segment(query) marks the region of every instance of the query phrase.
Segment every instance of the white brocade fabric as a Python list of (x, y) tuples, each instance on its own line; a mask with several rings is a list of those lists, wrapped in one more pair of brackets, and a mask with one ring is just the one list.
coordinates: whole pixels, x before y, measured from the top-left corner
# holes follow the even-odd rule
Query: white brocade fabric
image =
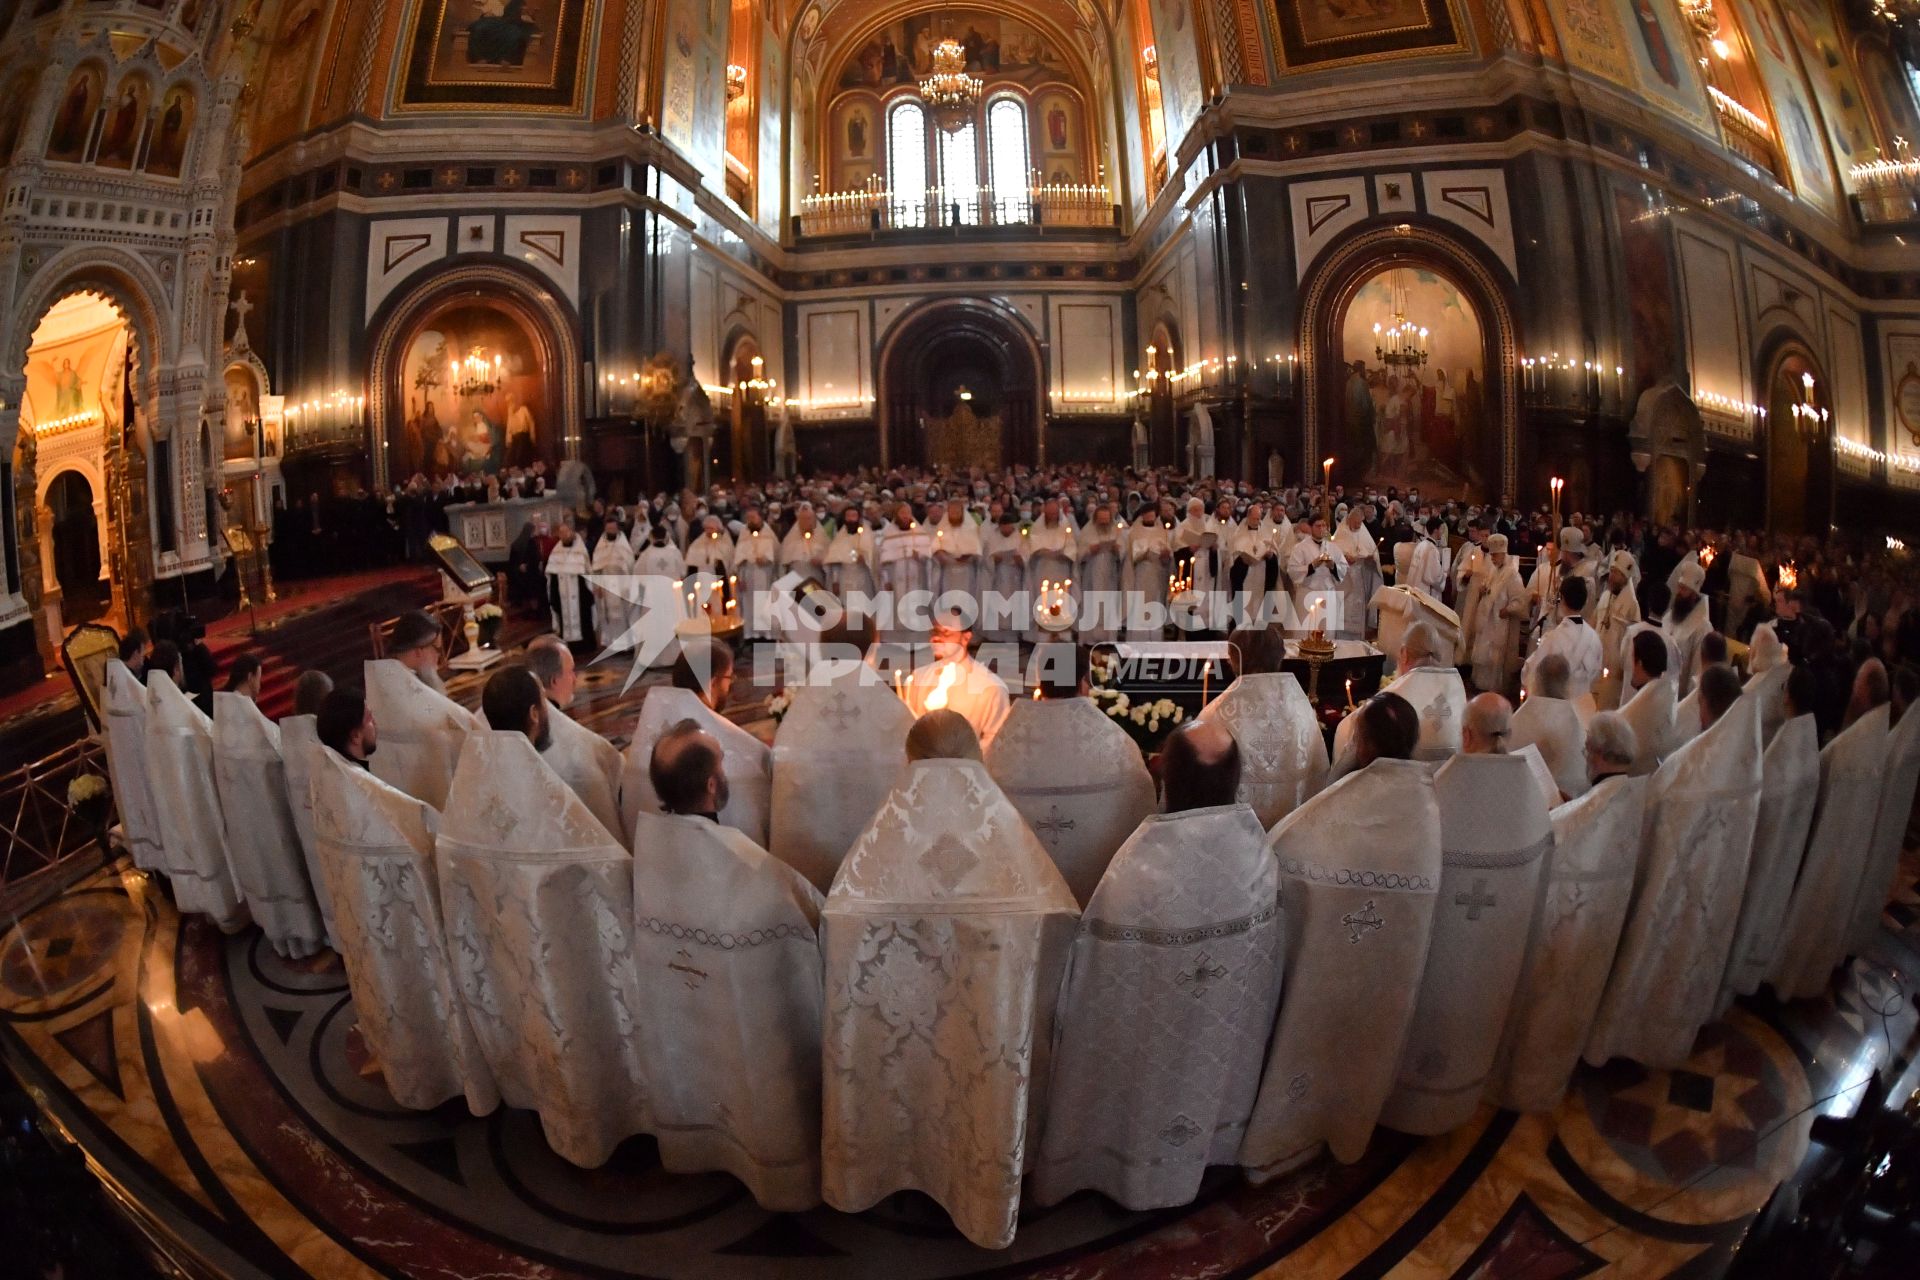
[(1454, 664), (1461, 644), (1462, 626), (1460, 616), (1426, 591), (1411, 587), (1397, 585), (1380, 587), (1368, 602), (1378, 611), (1379, 623), (1375, 645), (1392, 660), (1396, 660), (1405, 635), (1415, 624), (1424, 622), (1433, 628), (1439, 647), (1433, 658), (1437, 666), (1448, 667)]
[(624, 754), (620, 779), (621, 832), (631, 841), (640, 814), (662, 812), (648, 771), (654, 747), (668, 729), (683, 720), (693, 720), (719, 743), (730, 794), (728, 803), (718, 816), (721, 822), (765, 846), (771, 798), (771, 755), (765, 743), (710, 708), (691, 691), (661, 685), (650, 690), (643, 701), (633, 736)]
[(285, 716), (279, 723), (282, 757), (288, 802), (309, 879), (321, 917), (328, 946), (334, 946), (336, 938), (331, 901), (319, 864), (314, 831), (312, 779), (319, 765), (320, 754), (326, 750), (317, 737), (317, 719), (313, 714)]
[(1635, 732), (1636, 753), (1631, 772), (1637, 776), (1651, 776), (1668, 755), (1677, 749), (1678, 741), (1674, 726), (1676, 691), (1673, 679), (1664, 675), (1650, 681), (1632, 693), (1620, 712)]
[(107, 662), (105, 688), (106, 742), (110, 777), (124, 841), (135, 866), (144, 870), (167, 870), (148, 779), (146, 727), (148, 710), (147, 689), (116, 657)]
[(1784, 924), (1793, 888), (1807, 849), (1819, 790), (1820, 766), (1817, 726), (1811, 712), (1783, 724), (1762, 756), (1763, 786), (1745, 893), (1718, 1005), (1723, 1011), (1737, 996), (1754, 994), (1773, 971), (1781, 955)]
[[(1419, 719), (1419, 736), (1414, 755), (1415, 760), (1431, 764), (1443, 761), (1460, 750), (1467, 699), (1464, 682), (1456, 669), (1420, 666), (1403, 674), (1381, 689), (1406, 699), (1413, 707)], [(1357, 718), (1348, 715), (1336, 729), (1330, 777), (1341, 778), (1354, 767), (1352, 735)]]
[(1242, 769), (1237, 798), (1251, 806), (1268, 830), (1323, 788), (1330, 768), (1326, 743), (1311, 705), (1294, 675), (1285, 672), (1242, 675), (1214, 701), (1203, 708), (1198, 718), (1203, 723), (1218, 723), (1228, 731), (1239, 748)]
[(1239, 1159), (1256, 1181), (1277, 1176), (1301, 1164), (1326, 1144), (1343, 1163), (1360, 1159), (1391, 1088), (1424, 968), (1442, 863), (1440, 821), (1430, 768), (1415, 761), (1379, 760), (1330, 786), (1275, 827), (1267, 842), (1281, 873), (1280, 905), (1284, 922), (1284, 985), (1258, 1097)]
[(1207, 1165), (1233, 1162), (1243, 1139), (1280, 987), (1281, 923), (1277, 907), (1278, 871), (1257, 815), (1243, 804), (1148, 817), (1118, 852), (1080, 922), (1061, 992), (1045, 1133), (1032, 1177), (1036, 1201), (1052, 1204), (1083, 1188), (1094, 1188), (1131, 1210), (1187, 1205), (1197, 1194)]
[(1886, 771), (1876, 809), (1872, 839), (1864, 863), (1862, 878), (1854, 901), (1849, 948), (1857, 954), (1864, 951), (1880, 931), (1882, 914), (1893, 889), (1893, 883), (1914, 803), (1916, 784), (1920, 782), (1920, 715), (1906, 715), (1891, 729)]
[(1888, 764), (1890, 710), (1884, 705), (1871, 710), (1827, 744), (1821, 753), (1819, 794), (1813, 826), (1788, 907), (1780, 953), (1770, 980), (1781, 999), (1804, 999), (1821, 993), (1847, 950), (1855, 903), (1872, 838)]
[(1628, 920), (1584, 1056), (1596, 1066), (1617, 1055), (1653, 1068), (1674, 1068), (1689, 1058), (1698, 1029), (1712, 1019), (1743, 896), (1760, 801), (1761, 761), (1758, 708), (1738, 699), (1719, 721), (1669, 758), (1651, 778), (1638, 873)]
[(1793, 668), (1783, 661), (1776, 665), (1754, 674), (1743, 689), (1741, 696), (1755, 701), (1759, 708), (1763, 743), (1770, 745), (1774, 736), (1787, 719), (1786, 685)]
[(546, 1139), (556, 1154), (583, 1168), (603, 1164), (621, 1140), (647, 1128), (647, 1109), (636, 1039), (637, 992), (632, 945), (633, 860), (541, 758), (524, 733), (483, 731), (469, 735), (455, 775), (434, 851), (455, 983), (476, 1041), (506, 1103), (538, 1112)]
[(1585, 794), (1588, 783), (1584, 725), (1572, 702), (1562, 699), (1530, 695), (1512, 713), (1509, 747), (1513, 751), (1530, 744), (1537, 748), (1548, 767), (1561, 794), (1570, 799)]
[(1134, 740), (1089, 699), (1077, 697), (1055, 701), (1017, 700), (985, 755), (989, 772), (1046, 849), (1079, 904), (1090, 900), (1112, 857), (1156, 805), (1155, 786)]
[(1428, 1135), (1445, 1132), (1471, 1119), (1487, 1087), (1526, 954), (1544, 858), (1552, 844), (1548, 807), (1533, 784), (1530, 763), (1518, 756), (1478, 754), (1456, 756), (1435, 772), (1434, 791), (1441, 818), (1442, 870), (1428, 953), (1414, 1014), (1400, 1055), (1395, 1086), (1382, 1111), (1379, 1122), (1405, 1132)]
[(279, 954), (302, 958), (314, 954), (324, 944), (325, 934), (288, 799), (279, 728), (244, 694), (220, 691), (214, 695), (213, 740), (214, 771), (230, 862), (249, 913)]
[(771, 756), (771, 853), (825, 893), (851, 845), (871, 820), (906, 766), (904, 742), (914, 718), (899, 697), (884, 685), (859, 683), (861, 669), (826, 686), (809, 685), (795, 690), (792, 703), (776, 731)]
[(147, 768), (158, 834), (165, 853), (164, 863), (180, 912), (205, 914), (225, 932), (234, 932), (248, 924), (249, 916), (232, 873), (213, 773), (212, 725), (208, 717), (161, 671), (148, 676)]
[(898, 1189), (920, 1189), (944, 1206), (962, 1235), (983, 1248), (1004, 1248), (1014, 1236), (1022, 1177), (1043, 1128), (1042, 1100), (1056, 997), (1077, 914), (1071, 892), (1017, 811), (978, 762), (942, 759), (913, 763), (849, 853), (825, 905), (821, 927), (825, 970), (823, 1070), (823, 1194), (830, 1206), (858, 1213)]
[(426, 684), (395, 659), (375, 659), (364, 664), (364, 684), (368, 706), (375, 719), (378, 741), (369, 763), (375, 776), (439, 810), (445, 807), (448, 788), (466, 735), (482, 725), (470, 712)]
[(1495, 1105), (1521, 1111), (1551, 1112), (1561, 1104), (1585, 1046), (1625, 924), (1645, 816), (1647, 779), (1623, 774), (1606, 779), (1579, 798), (1558, 806), (1551, 814), (1553, 837), (1521, 975), (1515, 986), (1501, 1048), (1485, 1098)]
[(623, 760), (618, 749), (600, 735), (580, 725), (559, 708), (549, 703), (548, 708), (551, 737), (542, 757), (554, 771), (577, 795), (617, 844), (624, 839), (625, 827), (618, 805), (618, 791)]
[(734, 830), (695, 816), (642, 815), (634, 865), (634, 947), (642, 1071), (649, 1085), (650, 1121), (664, 1167), (673, 1172), (727, 1171), (745, 1183), (763, 1209), (798, 1212), (819, 1202), (821, 971), (816, 933), (822, 897), (803, 877)]
[(324, 747), (313, 764), (312, 791), (317, 861), (336, 910), (336, 945), (348, 977), (360, 1030), (390, 1092), (402, 1105), (425, 1110), (463, 1096), (474, 1115), (486, 1115), (498, 1106), (499, 1096), (455, 990), (443, 926), (433, 851), (436, 812)]

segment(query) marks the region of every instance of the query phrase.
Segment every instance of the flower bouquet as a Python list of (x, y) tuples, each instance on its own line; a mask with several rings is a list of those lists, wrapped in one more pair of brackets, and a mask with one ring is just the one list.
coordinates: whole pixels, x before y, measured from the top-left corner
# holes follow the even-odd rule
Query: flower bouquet
[(67, 804), (75, 819), (100, 842), (105, 852), (104, 838), (111, 815), (111, 792), (106, 778), (96, 773), (82, 771), (69, 780), (67, 791)]
[(1118, 673), (1118, 660), (1107, 654), (1096, 654), (1091, 665), (1090, 695), (1096, 706), (1125, 729), (1146, 757), (1158, 751), (1165, 735), (1187, 718), (1185, 710), (1169, 698), (1136, 702), (1114, 683)]
[(474, 610), (474, 617), (478, 627), (478, 645), (483, 648), (493, 648), (503, 623), (504, 611), (497, 603), (484, 603)]

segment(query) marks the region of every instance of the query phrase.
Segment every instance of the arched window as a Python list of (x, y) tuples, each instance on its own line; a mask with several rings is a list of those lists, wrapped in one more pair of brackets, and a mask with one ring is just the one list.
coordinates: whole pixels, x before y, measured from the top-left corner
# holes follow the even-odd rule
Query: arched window
[(997, 216), (1003, 220), (1017, 220), (1023, 216), (1026, 188), (1030, 169), (1028, 123), (1025, 105), (1015, 97), (1002, 97), (992, 102), (987, 113), (988, 178), (995, 195)]
[(958, 203), (961, 223), (976, 224), (980, 221), (978, 195), (979, 175), (977, 131), (975, 123), (970, 120), (960, 130), (951, 131), (941, 130), (939, 137), (939, 175), (947, 206)]
[(929, 182), (926, 115), (921, 105), (912, 101), (901, 101), (889, 111), (887, 137), (890, 184), (895, 199), (900, 206), (896, 214), (904, 225), (921, 225)]

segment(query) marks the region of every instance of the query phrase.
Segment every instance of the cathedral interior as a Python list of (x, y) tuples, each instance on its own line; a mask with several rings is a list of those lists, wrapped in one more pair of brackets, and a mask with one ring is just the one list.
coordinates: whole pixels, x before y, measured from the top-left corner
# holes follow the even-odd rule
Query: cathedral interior
[[(0, 696), (59, 677), (63, 636), (232, 596), (232, 567), (285, 511), (446, 473), (586, 469), (609, 502), (785, 475), (935, 467), (1172, 467), (1268, 485), (1312, 482), (1335, 457), (1349, 481), (1513, 508), (1627, 509), (1682, 526), (1913, 539), (1920, 522), (1920, 0), (362, 0), (14, 0), (0, 23)], [(342, 975), (155, 905), (156, 891), (103, 869), (0, 949), (0, 1037), (15, 1075), (161, 1252), (227, 1275), (1456, 1275), (1724, 1275), (1746, 1230), (1807, 1154), (1807, 1133), (1778, 1119), (1853, 1108), (1834, 1096), (1886, 1045), (1910, 1075), (1916, 1031), (1884, 973), (1916, 965), (1920, 897), (1906, 891), (1875, 954), (1823, 1002), (1738, 1006), (1684, 1072), (1586, 1071), (1557, 1115), (1491, 1111), (1442, 1140), (1378, 1140), (1362, 1160), (1257, 1188), (1219, 1174), (1192, 1206), (1140, 1214), (1088, 1196), (1033, 1216), (1010, 1253), (973, 1249), (918, 1201), (853, 1215), (764, 1213), (726, 1176), (669, 1177), (642, 1152), (588, 1173), (546, 1151), (531, 1118), (397, 1110), (345, 1018)], [(689, 439), (677, 420), (691, 389), (713, 418)]]

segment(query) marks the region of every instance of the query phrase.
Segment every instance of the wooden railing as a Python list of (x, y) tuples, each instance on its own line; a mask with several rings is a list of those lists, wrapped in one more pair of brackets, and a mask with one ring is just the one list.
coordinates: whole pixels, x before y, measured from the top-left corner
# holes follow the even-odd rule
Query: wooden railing
[(830, 236), (962, 227), (1023, 226), (1039, 228), (1114, 228), (1119, 220), (1110, 189), (1103, 185), (1046, 184), (1003, 196), (991, 187), (965, 188), (933, 188), (907, 197), (877, 186), (846, 192), (817, 193), (803, 199), (797, 221), (801, 236)]
[(91, 773), (105, 780), (109, 777), (104, 749), (98, 740), (87, 736), (51, 755), (0, 777), (0, 901), (16, 912), (40, 897), (43, 885), (49, 893), (67, 881), (63, 873), (98, 866), (103, 859), (100, 837), (118, 818), (110, 787), (96, 812), (83, 814), (68, 803), (68, 785), (76, 776)]

